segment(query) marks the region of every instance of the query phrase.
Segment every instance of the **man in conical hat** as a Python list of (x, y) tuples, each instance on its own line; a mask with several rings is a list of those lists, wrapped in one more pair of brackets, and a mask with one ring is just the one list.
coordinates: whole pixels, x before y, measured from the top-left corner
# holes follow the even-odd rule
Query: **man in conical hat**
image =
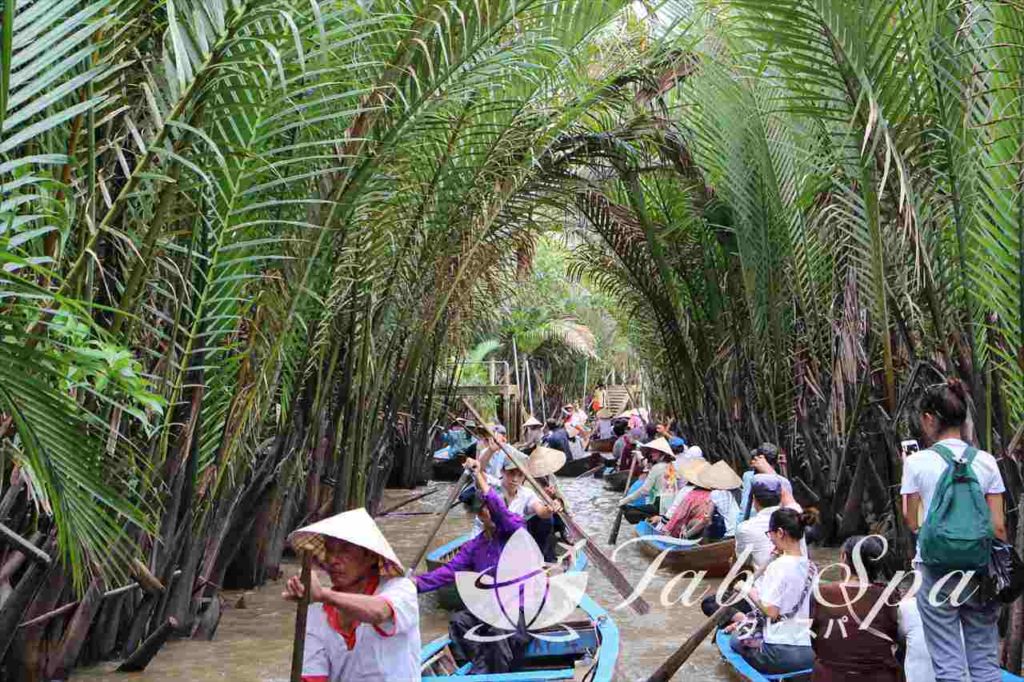
[[(295, 531), (288, 538), (295, 550), (311, 552), (317, 567), (329, 575), (330, 587), (322, 586), (315, 571), (311, 579), (311, 602), (307, 621), (302, 676), (303, 682), (338, 682), (352, 680), (379, 682), (420, 679), (420, 638), (417, 593), (413, 581), (402, 576), (404, 569), (388, 542), (365, 509), (361, 508), (333, 516)], [(290, 600), (299, 600), (306, 590), (297, 575), (288, 580), (283, 597)]]

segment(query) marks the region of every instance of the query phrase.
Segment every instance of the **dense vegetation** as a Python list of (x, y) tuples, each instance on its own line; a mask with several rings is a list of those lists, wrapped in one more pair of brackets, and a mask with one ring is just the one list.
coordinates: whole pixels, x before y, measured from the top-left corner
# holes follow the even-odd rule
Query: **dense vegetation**
[[(563, 230), (573, 248), (569, 273), (614, 302), (659, 409), (677, 416), (712, 456), (739, 460), (747, 447), (767, 438), (786, 447), (800, 494), (820, 506), (832, 537), (868, 525), (899, 534), (897, 443), (917, 388), (954, 373), (971, 385), (977, 442), (1001, 456), (1014, 510), (1021, 491), (1019, 452), (1024, 413), (1024, 11), (1019, 1), (669, 0), (662, 3), (619, 0), (313, 0), (3, 0), (0, 38), (0, 423), (1, 521), (61, 560), (45, 571), (8, 545), (0, 575), (0, 625), (22, 622), (84, 594), (75, 614), (19, 631), (0, 626), (0, 652), (15, 679), (52, 678), (79, 659), (92, 622), (89, 658), (131, 650), (145, 633), (173, 615), (186, 633), (205, 619), (225, 578), (257, 582), (277, 569), (285, 532), (307, 514), (376, 501), (386, 480), (415, 483), (432, 423), (443, 416), (456, 356), (485, 338), (497, 338), (504, 358), (514, 337), (535, 351), (587, 315), (532, 313), (513, 295), (527, 278), (541, 234)], [(99, 600), (144, 564), (167, 589)], [(1008, 659), (1019, 666), (1022, 612), (1017, 605)], [(561, 383), (579, 382), (577, 358)]]

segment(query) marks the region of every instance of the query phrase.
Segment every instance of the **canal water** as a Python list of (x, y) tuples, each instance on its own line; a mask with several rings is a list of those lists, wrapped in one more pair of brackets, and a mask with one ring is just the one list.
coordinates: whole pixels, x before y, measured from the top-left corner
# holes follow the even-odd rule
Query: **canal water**
[[(76, 671), (75, 677), (96, 682), (284, 682), (288, 679), (295, 606), (281, 599), (282, 581), (271, 581), (258, 590), (224, 592), (225, 610), (214, 642), (184, 640), (169, 642), (143, 674), (113, 673), (114, 663)], [(667, 569), (659, 569), (643, 594), (651, 606), (651, 613), (640, 617), (628, 608), (611, 611), (622, 637), (617, 677), (624, 681), (643, 680), (662, 662), (705, 620), (698, 607), (675, 604), (667, 607), (662, 604), (662, 591), (675, 573)], [(579, 525), (605, 548), (620, 494), (605, 490), (601, 481), (591, 478), (559, 480)], [(429, 532), (432, 516), (396, 516), (377, 519), (380, 526), (403, 562), (411, 561)], [(739, 679), (724, 665), (709, 639), (693, 654), (674, 679), (731, 682)], [(420, 604), (422, 638), (425, 643), (447, 631), (447, 612), (438, 608), (430, 595), (422, 595)], [(651, 562), (634, 544), (619, 551), (616, 563), (635, 586)], [(588, 568), (588, 593), (609, 611), (623, 600), (596, 568)], [(468, 531), (472, 521), (461, 508), (454, 508), (434, 542), (434, 547), (449, 541)], [(443, 503), (452, 484), (440, 483), (441, 491), (403, 507), (402, 512), (436, 511)], [(811, 554), (820, 567), (836, 560), (838, 550), (813, 548)], [(636, 536), (631, 526), (623, 521), (618, 543)], [(408, 496), (410, 491), (387, 491), (385, 504)], [(667, 595), (670, 601), (679, 599), (683, 587), (676, 582)], [(719, 581), (707, 580), (707, 586), (716, 589)], [(294, 566), (287, 566), (286, 575), (298, 572)]]

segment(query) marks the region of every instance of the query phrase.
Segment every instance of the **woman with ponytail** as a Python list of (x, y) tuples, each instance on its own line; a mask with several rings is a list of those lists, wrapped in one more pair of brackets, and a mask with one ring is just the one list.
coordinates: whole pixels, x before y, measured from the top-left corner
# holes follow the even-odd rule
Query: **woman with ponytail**
[[(812, 669), (814, 659), (809, 628), (810, 602), (816, 569), (800, 549), (806, 528), (818, 521), (814, 512), (797, 512), (791, 509), (779, 509), (771, 514), (767, 534), (779, 555), (769, 563), (762, 575), (749, 590), (746, 598), (760, 616), (756, 621), (738, 614), (726, 631), (732, 632), (730, 646), (760, 672), (767, 674), (781, 674)], [(750, 625), (755, 622), (764, 623), (755, 630)], [(746, 588), (742, 583), (736, 586), (741, 592)]]
[[(907, 510), (906, 523), (915, 534), (927, 521), (935, 492), (952, 462), (967, 461), (984, 501), (980, 511), (991, 523), (991, 534), (1005, 542), (1006, 532), (1003, 505), (1004, 484), (995, 458), (989, 453), (975, 449), (962, 439), (962, 429), (967, 417), (967, 396), (965, 388), (958, 379), (953, 378), (941, 384), (929, 387), (919, 401), (916, 426), (927, 449), (912, 454), (905, 460), (901, 488)], [(943, 682), (966, 679), (969, 669), (971, 682), (999, 682), (1001, 675), (999, 667), (998, 601), (986, 599), (976, 577), (951, 605), (950, 595), (961, 583), (957, 574), (932, 598), (933, 587), (950, 570), (932, 560), (922, 561), (920, 542), (913, 566), (921, 572), (922, 582), (917, 595), (917, 602), (937, 681)], [(946, 516), (943, 523), (959, 522)], [(968, 513), (977, 513), (975, 506)]]
[(882, 537), (872, 536), (850, 536), (841, 547), (840, 564), (844, 573), (843, 580), (826, 584), (820, 582), (812, 608), (812, 628), (815, 658), (812, 682), (856, 682), (871, 678), (873, 682), (901, 682), (901, 667), (894, 654), (894, 646), (900, 635), (897, 608), (884, 603), (875, 608), (878, 601), (886, 599), (882, 561), (887, 549)]

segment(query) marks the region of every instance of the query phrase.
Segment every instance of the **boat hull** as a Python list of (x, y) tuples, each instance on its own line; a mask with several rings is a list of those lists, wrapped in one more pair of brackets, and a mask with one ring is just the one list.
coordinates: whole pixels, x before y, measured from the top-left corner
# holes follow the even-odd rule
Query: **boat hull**
[(729, 642), (730, 636), (721, 630), (717, 630), (715, 637), (715, 643), (724, 659), (742, 678), (751, 682), (766, 682), (774, 680), (788, 680), (795, 682), (809, 680), (812, 670), (806, 670), (780, 675), (767, 675), (760, 673), (730, 647)]
[[(422, 682), (537, 682), (555, 680), (576, 680), (573, 662), (587, 653), (597, 651), (588, 679), (594, 682), (611, 682), (614, 678), (620, 648), (619, 633), (617, 626), (608, 613), (588, 596), (584, 595), (578, 607), (587, 615), (589, 622), (583, 627), (575, 628), (579, 639), (562, 642), (532, 638), (526, 653), (526, 662), (529, 669), (503, 674), (473, 675), (468, 673), (469, 664), (464, 664), (453, 673), (445, 675), (424, 674)], [(443, 636), (425, 645), (421, 652), (421, 662), (427, 662), (451, 645), (450, 637)]]
[(605, 488), (614, 492), (622, 492), (624, 491), (629, 478), (629, 470), (619, 470), (605, 475), (604, 480)]
[(667, 551), (661, 566), (677, 571), (704, 571), (707, 577), (723, 577), (728, 574), (735, 557), (735, 539), (731, 538), (707, 544), (697, 544), (683, 547), (678, 546), (659, 538), (654, 529), (647, 521), (642, 521), (635, 526), (637, 534), (642, 540), (637, 543), (643, 553), (653, 558)]
[[(810, 679), (811, 670), (795, 672), (785, 675), (766, 675), (757, 671), (738, 654), (732, 650), (729, 644), (729, 635), (718, 629), (715, 636), (715, 643), (721, 655), (734, 671), (744, 679), (750, 682), (762, 682), (776, 680), (791, 680), (795, 682)], [(1024, 678), (1012, 674), (1006, 671), (1002, 671), (1001, 682), (1024, 682)]]

